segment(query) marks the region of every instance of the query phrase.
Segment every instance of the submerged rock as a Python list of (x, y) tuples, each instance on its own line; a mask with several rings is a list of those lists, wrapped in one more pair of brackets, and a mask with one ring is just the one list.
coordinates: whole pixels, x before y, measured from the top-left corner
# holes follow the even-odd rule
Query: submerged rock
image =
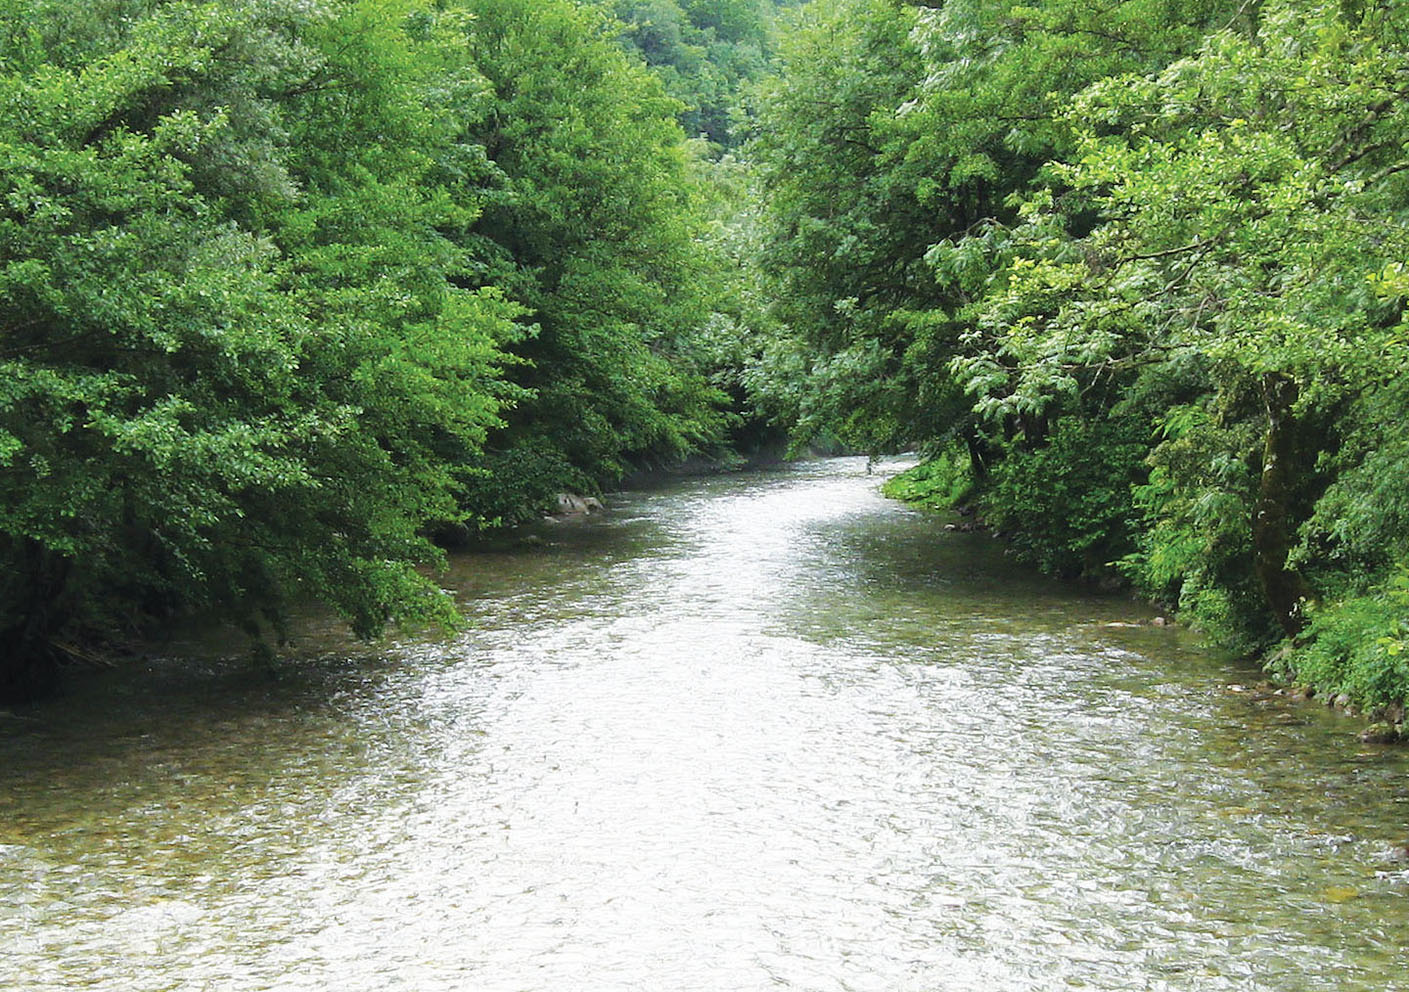
[(1360, 892), (1356, 887), (1345, 885), (1331, 885), (1321, 890), (1321, 897), (1323, 901), (1332, 904), (1340, 904), (1360, 897)]

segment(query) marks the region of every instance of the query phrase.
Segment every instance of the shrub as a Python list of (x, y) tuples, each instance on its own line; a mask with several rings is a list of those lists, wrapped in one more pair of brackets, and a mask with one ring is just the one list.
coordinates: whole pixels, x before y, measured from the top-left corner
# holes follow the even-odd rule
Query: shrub
[(1403, 702), (1409, 697), (1409, 569), (1404, 568), (1384, 587), (1313, 609), (1303, 644), (1279, 661), (1275, 669), (1279, 675), (1316, 688), (1322, 694), (1347, 693), (1357, 705), (1368, 708)]
[(957, 506), (973, 495), (975, 482), (967, 452), (957, 445), (942, 450), (933, 457), (893, 477), (884, 484), (882, 491), (888, 497), (937, 509), (947, 509)]
[(1108, 571), (1112, 560), (1129, 552), (1135, 513), (1131, 487), (1144, 479), (1149, 432), (1140, 419), (1129, 415), (1094, 421), (1072, 418), (1060, 421), (1043, 446), (1033, 451), (1015, 450), (994, 467), (980, 507), (993, 528), (1012, 533), (1012, 544), (1021, 556), (1049, 572), (1066, 575), (1096, 575)]

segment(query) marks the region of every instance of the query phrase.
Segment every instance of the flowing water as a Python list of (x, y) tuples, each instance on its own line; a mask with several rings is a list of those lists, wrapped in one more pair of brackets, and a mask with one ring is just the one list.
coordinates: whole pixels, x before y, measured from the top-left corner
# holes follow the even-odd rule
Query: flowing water
[(20, 990), (387, 990), (494, 992), (840, 990), (1377, 990), (1408, 988), (1409, 874), (1390, 852), (1407, 834), (1409, 756), (1356, 742), (1354, 721), (1256, 690), (1257, 672), (1202, 650), (1186, 632), (1153, 626), (1142, 606), (1041, 581), (1012, 566), (988, 536), (943, 531), (942, 520), (881, 499), (863, 460), (844, 459), (621, 496), (605, 518), (542, 529), (542, 544), (457, 559), (448, 579), (474, 623), (460, 636), (359, 649), (310, 619), (301, 640), (306, 658), (276, 681), (193, 640), (142, 666), (85, 681), (61, 701), (0, 714), (0, 989)]

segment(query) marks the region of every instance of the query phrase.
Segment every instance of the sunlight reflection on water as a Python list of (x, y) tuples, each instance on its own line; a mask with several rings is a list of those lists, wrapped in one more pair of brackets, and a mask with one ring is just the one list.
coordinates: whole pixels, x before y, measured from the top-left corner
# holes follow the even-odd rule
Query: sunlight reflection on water
[(449, 643), (409, 641), (377, 651), (309, 643), (310, 661), (274, 684), (233, 663), (153, 662), (152, 671), (120, 673), (0, 723), (0, 944), (7, 990), (138, 989), (700, 990), (1389, 989), (1401, 978), (1409, 882), (1378, 857), (1409, 803), (1402, 752), (1357, 750), (1346, 724), (1317, 708), (1222, 690), (1256, 674), (1197, 649), (1182, 631), (1133, 625), (1150, 615), (1136, 604), (1066, 589), (1015, 570), (985, 536), (944, 533), (935, 519), (881, 499), (861, 460), (846, 459), (620, 497), (607, 519), (543, 530), (545, 546), (459, 559), (450, 578), (476, 625)]

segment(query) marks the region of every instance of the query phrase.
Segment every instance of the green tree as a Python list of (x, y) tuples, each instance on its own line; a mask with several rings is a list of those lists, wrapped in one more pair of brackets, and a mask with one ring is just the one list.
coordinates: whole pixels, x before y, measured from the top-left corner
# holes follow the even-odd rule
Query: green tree
[(465, 3), (470, 58), (492, 88), (484, 116), (468, 123), (465, 140), (480, 144), (502, 178), (472, 230), (487, 258), (483, 281), (501, 286), (533, 312), (534, 333), (514, 349), (521, 360), (513, 380), (533, 395), (515, 409), (507, 429), (494, 435), (485, 467), (490, 474), (472, 496), (511, 514), (554, 488), (595, 485), (620, 476), (629, 466), (674, 460), (722, 436), (724, 397), (708, 383), (696, 342), (711, 310), (703, 292), (702, 217), (692, 185), (688, 151), (674, 115), (679, 106), (664, 94), (657, 79), (619, 49), (612, 24), (598, 12), (561, 0), (475, 0)]
[(748, 149), (760, 170), (764, 207), (758, 264), (772, 284), (777, 332), (763, 348), (750, 380), (762, 406), (790, 412), (801, 440), (830, 436), (868, 451), (893, 449), (942, 421), (952, 408), (944, 384), (915, 373), (926, 357), (908, 352), (917, 324), (930, 321), (922, 305), (933, 301), (934, 278), (923, 257), (933, 238), (933, 213), (914, 193), (923, 165), (907, 159), (903, 145), (888, 142), (889, 122), (924, 77), (924, 65), (911, 39), (918, 18), (914, 10), (882, 0), (829, 0), (808, 5), (781, 41), (779, 70), (761, 95), (756, 134)]
[(611, 11), (624, 27), (623, 39), (636, 49), (662, 81), (668, 93), (683, 104), (679, 119), (687, 135), (706, 138), (715, 149), (726, 150), (737, 147), (736, 119), (740, 112), (743, 86), (763, 75), (772, 56), (774, 5), (770, 0), (739, 0), (679, 3), (674, 0), (613, 0)]
[(991, 414), (1067, 408), (1102, 378), (1178, 380), (1185, 395), (1162, 417), (1165, 438), (1151, 458), (1157, 474), (1141, 495), (1152, 530), (1132, 569), (1145, 582), (1173, 587), (1206, 623), (1255, 644), (1271, 629), (1299, 635), (1317, 591), (1292, 551), (1332, 475), (1325, 456), (1339, 447), (1345, 410), (1389, 384), (1403, 361), (1404, 338), (1395, 267), (1405, 255), (1403, 15), (1371, 6), (1356, 14), (1337, 6), (1290, 1), (1262, 5), (1260, 18), (1211, 34), (1198, 54), (1147, 76), (1112, 77), (1082, 94), (1068, 115), (1080, 142), (1071, 163), (1051, 168), (1048, 191), (1032, 197), (970, 340), (976, 350), (957, 369)]
[[(434, 210), (415, 185), (432, 164), (402, 155), (345, 167), (342, 209), (327, 209), (316, 170), (295, 164), (289, 135), (318, 114), (302, 97), (339, 90), (353, 80), (333, 56), (346, 31), (405, 67), (412, 42), (382, 5), (339, 4), (317, 9), (281, 2), (104, 4), (79, 17), (42, 0), (6, 0), (0, 66), (0, 406), (0, 690), (9, 697), (41, 689), (84, 632), (106, 635), (182, 609), (208, 609), (255, 628), (259, 616), (277, 622), (288, 599), (311, 596), (336, 606), (367, 636), (397, 617), (449, 618), (449, 604), (415, 566), (436, 558), (420, 531), (429, 520), (456, 512), (452, 476), (431, 458), (432, 444), (472, 452), (499, 413), (497, 342), (514, 335), (513, 308), (487, 293), (456, 290)], [(415, 117), (416, 100), (397, 87), (425, 81), (405, 76), (359, 106), (357, 124), (299, 133), (303, 154), (351, 148), (356, 129)], [(382, 240), (434, 249), (414, 273), (440, 282), (407, 294), (397, 260), (371, 259)], [(371, 224), (354, 206), (384, 211)], [(231, 177), (230, 162), (251, 166)]]
[[(1206, 23), (1230, 4), (1135, 0), (1115, 4), (1068, 0), (1019, 5), (958, 1), (929, 9), (878, 0), (829, 0), (809, 5), (800, 24), (783, 42), (783, 74), (765, 100), (755, 152), (763, 163), (771, 231), (761, 264), (779, 277), (780, 317), (790, 333), (809, 357), (799, 419), (803, 432), (832, 430), (851, 444), (877, 451), (962, 437), (980, 476), (1014, 428), (982, 423), (972, 417), (949, 361), (966, 349), (961, 337), (974, 323), (970, 305), (985, 292), (1023, 193), (1031, 189), (1044, 165), (1075, 147), (1071, 128), (1055, 112), (1065, 98), (1109, 74), (1158, 68), (1196, 44)], [(792, 359), (762, 381), (783, 380), (799, 363)], [(1035, 443), (1041, 424), (1019, 425)]]

